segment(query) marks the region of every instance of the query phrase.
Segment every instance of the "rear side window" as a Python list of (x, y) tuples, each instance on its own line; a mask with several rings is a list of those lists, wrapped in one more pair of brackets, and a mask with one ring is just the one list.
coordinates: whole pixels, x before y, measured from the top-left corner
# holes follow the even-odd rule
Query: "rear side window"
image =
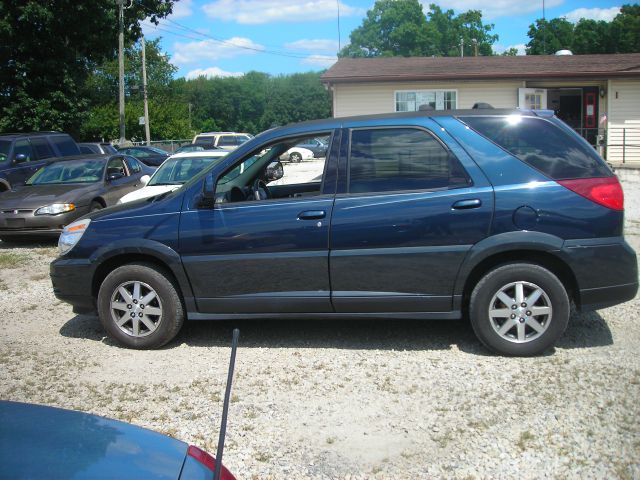
[(128, 157), (125, 157), (125, 160), (129, 169), (131, 173), (138, 173), (141, 171), (141, 167), (139, 163), (136, 159)]
[(38, 159), (44, 159), (49, 158), (54, 156), (54, 152), (48, 142), (45, 138), (37, 137), (31, 138), (31, 144), (33, 148)]
[(349, 163), (349, 193), (355, 193), (456, 188), (471, 185), (470, 179), (456, 158), (431, 134), (423, 130), (407, 128), (386, 128), (384, 129), (373, 129), (353, 130), (351, 136), (351, 149)]
[(56, 146), (62, 156), (76, 155), (81, 153), (77, 145), (69, 136), (65, 135), (57, 135), (50, 137), (50, 141)]
[(238, 142), (235, 136), (221, 136), (218, 142), (218, 146), (235, 146), (239, 143)]
[(483, 117), (479, 116), (459, 117), (463, 121), (479, 133), (521, 160), (530, 166), (540, 171), (554, 180), (597, 177), (606, 177), (611, 175), (609, 170), (593, 149), (565, 130), (545, 119), (513, 115), (503, 116)]

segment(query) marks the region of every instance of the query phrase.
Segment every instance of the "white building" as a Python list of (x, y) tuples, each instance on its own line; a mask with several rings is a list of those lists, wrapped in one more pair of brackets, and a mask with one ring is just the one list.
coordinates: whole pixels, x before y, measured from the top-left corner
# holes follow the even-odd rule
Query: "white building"
[(333, 93), (333, 113), (334, 117), (416, 110), (423, 104), (429, 104), (437, 110), (471, 108), (476, 102), (486, 102), (496, 108), (521, 108), (551, 109), (595, 146), (599, 135), (606, 140), (606, 159), (613, 163), (640, 163), (640, 53), (607, 55), (578, 55), (494, 57), (405, 57), (341, 58), (321, 78)]

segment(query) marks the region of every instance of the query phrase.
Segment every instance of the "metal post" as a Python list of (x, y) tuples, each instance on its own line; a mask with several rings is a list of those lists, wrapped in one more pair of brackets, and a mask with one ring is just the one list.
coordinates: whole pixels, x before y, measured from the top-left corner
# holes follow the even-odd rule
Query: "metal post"
[(125, 109), (124, 86), (124, 0), (117, 0), (119, 11), (119, 27), (118, 50), (119, 86), (119, 117), (120, 137), (119, 144), (123, 145), (125, 141)]
[(463, 48), (464, 46), (464, 41), (462, 37), (460, 40), (460, 46), (461, 58), (465, 57), (464, 56)]
[(148, 104), (147, 85), (146, 66), (145, 43), (144, 36), (141, 40), (142, 46), (142, 62), (143, 84), (144, 111), (146, 143), (148, 147), (150, 144), (150, 128), (149, 121)]

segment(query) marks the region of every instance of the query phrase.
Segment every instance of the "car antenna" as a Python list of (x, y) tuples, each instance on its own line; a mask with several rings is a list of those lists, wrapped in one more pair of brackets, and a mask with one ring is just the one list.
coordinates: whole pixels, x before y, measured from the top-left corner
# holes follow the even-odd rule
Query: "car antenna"
[(240, 333), (238, 327), (233, 330), (233, 331), (230, 361), (223, 405), (223, 409), (218, 444), (217, 451), (215, 457), (215, 461), (214, 480), (220, 480), (220, 478), (222, 467), (222, 458), (224, 446), (226, 431), (227, 417), (230, 400), (231, 387), (235, 363), (236, 352)]

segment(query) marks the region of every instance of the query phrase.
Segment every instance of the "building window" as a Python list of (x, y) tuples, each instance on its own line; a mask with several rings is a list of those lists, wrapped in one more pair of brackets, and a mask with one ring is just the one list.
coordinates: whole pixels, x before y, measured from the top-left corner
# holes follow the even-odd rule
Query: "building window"
[(399, 91), (395, 93), (395, 103), (397, 112), (413, 111), (417, 111), (421, 105), (429, 105), (436, 110), (451, 110), (457, 108), (457, 92), (453, 90), (448, 91), (442, 90), (422, 90), (418, 91)]

